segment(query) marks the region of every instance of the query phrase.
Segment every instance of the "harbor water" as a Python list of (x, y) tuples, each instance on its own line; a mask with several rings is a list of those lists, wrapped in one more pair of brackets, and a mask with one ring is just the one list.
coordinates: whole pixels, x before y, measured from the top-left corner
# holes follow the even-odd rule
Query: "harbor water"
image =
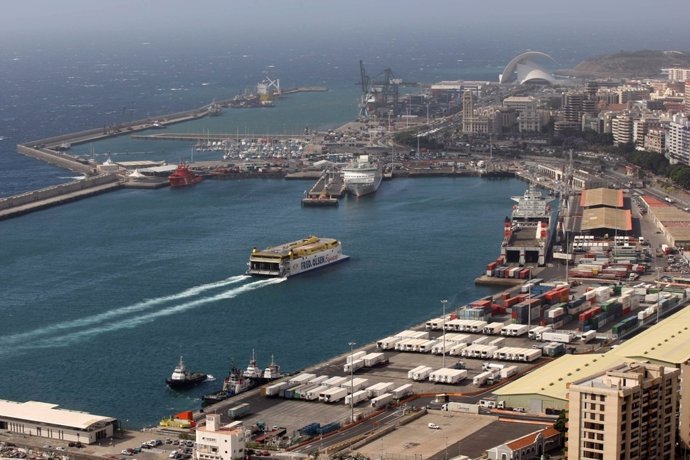
[[(449, 307), (466, 303), (493, 291), (473, 286), (473, 280), (499, 251), (503, 219), (510, 211), (510, 197), (525, 190), (522, 181), (472, 178), (424, 178), (387, 181), (374, 196), (344, 199), (338, 209), (301, 208), (299, 201), (309, 182), (272, 180), (206, 181), (190, 189), (123, 190), (6, 221), (0, 227), (4, 262), (0, 267), (4, 287), (0, 328), (0, 365), (13, 371), (0, 374), (0, 394), (4, 399), (49, 401), (68, 407), (117, 417), (133, 428), (154, 423), (170, 413), (200, 406), (199, 395), (217, 388), (232, 362), (245, 367), (254, 348), (261, 366), (269, 363), (272, 353), (285, 370), (296, 370), (347, 351), (349, 341), (365, 344), (441, 313), (441, 299), (449, 299)], [(311, 234), (339, 238), (350, 261), (285, 280), (247, 278), (243, 275), (251, 249), (301, 238)], [(218, 379), (182, 394), (170, 391), (164, 383), (182, 353), (190, 368), (211, 373)]]

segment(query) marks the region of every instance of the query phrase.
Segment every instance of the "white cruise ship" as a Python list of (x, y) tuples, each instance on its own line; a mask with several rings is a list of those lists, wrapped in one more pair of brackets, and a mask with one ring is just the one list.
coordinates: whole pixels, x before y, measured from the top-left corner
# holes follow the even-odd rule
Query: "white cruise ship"
[(368, 155), (361, 155), (343, 169), (344, 177), (344, 181), (347, 191), (357, 197), (373, 193), (377, 191), (381, 183), (383, 175), (381, 165), (369, 161)]
[(336, 263), (349, 259), (349, 256), (343, 255), (340, 241), (329, 238), (321, 238), (313, 236), (304, 239), (260, 250), (254, 248), (249, 260), (247, 274), (259, 276), (280, 277), (288, 277)]

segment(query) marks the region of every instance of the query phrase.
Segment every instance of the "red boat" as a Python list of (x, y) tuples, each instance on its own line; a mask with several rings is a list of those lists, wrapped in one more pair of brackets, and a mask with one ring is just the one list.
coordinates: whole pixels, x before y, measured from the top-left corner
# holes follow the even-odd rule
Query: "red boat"
[(195, 174), (194, 172), (189, 169), (189, 165), (184, 163), (180, 163), (175, 171), (168, 176), (170, 187), (181, 187), (190, 186), (198, 183), (203, 180), (203, 176)]

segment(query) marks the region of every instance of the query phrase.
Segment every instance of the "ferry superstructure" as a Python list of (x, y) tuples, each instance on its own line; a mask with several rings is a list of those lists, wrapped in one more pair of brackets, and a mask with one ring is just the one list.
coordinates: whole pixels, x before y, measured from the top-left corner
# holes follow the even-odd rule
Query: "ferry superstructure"
[(540, 266), (545, 265), (547, 252), (550, 246), (552, 234), (552, 216), (550, 202), (554, 199), (545, 196), (531, 184), (523, 195), (510, 197), (518, 204), (513, 206), (511, 218), (506, 218), (504, 226), (504, 237), (501, 247), (501, 253), (507, 263), (516, 263), (523, 265), (530, 263), (535, 263)]
[(249, 260), (247, 274), (259, 276), (276, 277), (287, 277), (292, 276), (343, 261), (350, 257), (342, 254), (342, 246), (339, 240), (328, 238), (321, 238), (313, 236), (304, 239), (260, 250), (254, 248)]
[(368, 155), (361, 155), (346, 167), (342, 169), (343, 173), (344, 183), (348, 192), (358, 197), (376, 192), (381, 184), (383, 174), (381, 165), (370, 162)]

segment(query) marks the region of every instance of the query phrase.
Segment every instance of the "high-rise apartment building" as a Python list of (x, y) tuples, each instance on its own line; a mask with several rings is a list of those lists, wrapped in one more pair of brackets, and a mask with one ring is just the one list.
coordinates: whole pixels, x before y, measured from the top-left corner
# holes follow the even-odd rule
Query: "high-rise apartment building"
[(681, 114), (675, 114), (670, 124), (666, 138), (667, 156), (671, 164), (690, 164), (690, 123), (685, 115)]
[(622, 364), (603, 373), (576, 381), (568, 385), (569, 412), (568, 447), (568, 460), (673, 460), (677, 423), (678, 393), (680, 382), (680, 369), (644, 363)]

